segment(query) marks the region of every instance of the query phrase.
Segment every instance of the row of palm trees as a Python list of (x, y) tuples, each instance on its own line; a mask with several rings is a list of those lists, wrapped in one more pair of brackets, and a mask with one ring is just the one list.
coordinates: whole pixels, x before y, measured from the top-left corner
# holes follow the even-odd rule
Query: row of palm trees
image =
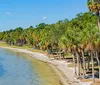
[[(100, 72), (100, 60), (99, 62), (100, 54), (99, 48), (100, 44), (100, 39), (99, 35), (100, 35), (98, 28), (96, 24), (97, 22), (97, 18), (99, 18), (95, 15), (90, 14), (92, 13), (86, 12), (88, 13), (81, 13), (76, 16), (76, 17), (71, 20), (66, 19), (58, 22), (54, 24), (49, 24), (41, 23), (34, 28), (35, 27), (31, 26), (28, 28), (24, 29), (20, 27), (17, 28), (13, 30), (3, 31), (5, 32), (0, 32), (0, 40), (6, 42), (10, 45), (25, 46), (23, 45), (28, 46), (37, 49), (43, 50), (48, 52), (52, 54), (55, 49), (58, 53), (61, 49), (62, 51), (63, 49), (64, 53), (68, 53), (70, 52), (72, 54), (74, 67), (75, 69), (75, 74), (79, 76), (83, 75), (83, 79), (84, 78), (86, 77), (86, 73), (90, 70), (90, 61), (92, 61), (92, 71), (93, 81), (95, 77), (94, 68), (94, 59), (98, 59), (96, 61), (98, 64), (99, 70)], [(76, 66), (78, 67), (78, 71), (76, 71)], [(87, 56), (84, 56), (85, 53), (87, 53)], [(87, 64), (88, 62), (88, 66)]]
[[(91, 13), (95, 13), (97, 15), (98, 19), (98, 29), (99, 31), (95, 37), (94, 41), (92, 41), (90, 48), (91, 49), (92, 49), (91, 59), (92, 63), (92, 72), (93, 78), (93, 82), (95, 82), (94, 77), (94, 68), (93, 57), (95, 57), (96, 57), (98, 65), (99, 71), (99, 80), (100, 78), (100, 51), (99, 50), (100, 42), (99, 37), (100, 39), (100, 0), (88, 0), (88, 7)], [(94, 53), (94, 56), (93, 55)]]

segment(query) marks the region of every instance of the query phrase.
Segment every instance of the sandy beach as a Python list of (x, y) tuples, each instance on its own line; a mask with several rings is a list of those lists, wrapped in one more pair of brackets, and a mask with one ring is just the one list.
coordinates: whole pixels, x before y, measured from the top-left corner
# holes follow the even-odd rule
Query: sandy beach
[(81, 82), (74, 77), (74, 74), (73, 69), (72, 69), (68, 67), (68, 63), (64, 60), (61, 60), (49, 59), (48, 56), (47, 56), (44, 54), (33, 52), (29, 51), (25, 49), (14, 48), (8, 47), (4, 47), (0, 46), (2, 48), (9, 49), (14, 51), (21, 52), (27, 54), (33, 58), (44, 62), (48, 62), (49, 64), (53, 69), (59, 77), (61, 82), (64, 84), (62, 85), (90, 85), (91, 82), (84, 82), (86, 83), (82, 82)]

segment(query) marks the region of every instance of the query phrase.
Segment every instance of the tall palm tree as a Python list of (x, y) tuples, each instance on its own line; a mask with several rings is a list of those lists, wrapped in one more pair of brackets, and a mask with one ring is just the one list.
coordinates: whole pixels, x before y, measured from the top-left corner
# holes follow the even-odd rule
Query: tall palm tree
[(100, 0), (88, 0), (87, 3), (88, 7), (90, 11), (90, 12), (95, 13), (98, 17), (98, 28), (100, 32)]

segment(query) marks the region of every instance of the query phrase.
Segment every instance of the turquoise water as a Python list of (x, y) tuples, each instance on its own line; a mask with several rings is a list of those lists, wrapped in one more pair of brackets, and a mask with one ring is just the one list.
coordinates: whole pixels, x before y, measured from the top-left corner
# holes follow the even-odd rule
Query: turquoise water
[(41, 81), (43, 80), (40, 79), (36, 70), (34, 67), (31, 62), (23, 57), (24, 55), (19, 54), (21, 53), (16, 53), (8, 50), (2, 49), (0, 47), (0, 85), (41, 85)]

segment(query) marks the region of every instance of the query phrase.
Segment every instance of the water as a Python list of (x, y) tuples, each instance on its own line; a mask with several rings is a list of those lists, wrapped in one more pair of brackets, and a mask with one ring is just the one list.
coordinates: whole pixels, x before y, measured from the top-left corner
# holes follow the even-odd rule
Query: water
[(0, 49), (0, 85), (41, 85), (41, 81), (43, 81), (39, 78), (38, 73), (37, 71), (29, 60), (23, 57), (23, 55), (7, 50), (3, 49)]

